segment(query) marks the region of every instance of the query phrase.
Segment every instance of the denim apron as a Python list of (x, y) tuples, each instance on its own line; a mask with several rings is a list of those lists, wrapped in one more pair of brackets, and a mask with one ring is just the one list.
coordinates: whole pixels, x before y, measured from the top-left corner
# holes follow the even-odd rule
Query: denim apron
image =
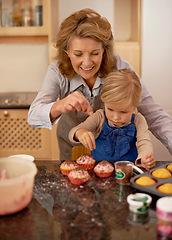
[[(68, 136), (69, 132), (72, 128), (76, 126), (82, 122), (86, 120), (86, 119), (89, 115), (86, 114), (82, 112), (72, 111), (71, 112), (62, 114), (62, 115), (58, 123), (57, 131), (57, 135), (60, 152), (60, 160), (70, 160), (71, 158), (72, 148), (75, 146), (81, 145), (82, 144), (73, 143), (70, 141)], [(86, 98), (89, 102), (94, 112), (99, 109), (104, 109), (104, 104), (101, 100), (100, 98), (100, 94), (102, 86), (100, 87), (100, 91), (98, 95), (93, 97), (89, 96), (85, 96)], [(80, 86), (77, 90), (76, 88), (77, 91), (83, 94), (83, 87), (85, 86)], [(73, 92), (71, 92), (69, 91), (66, 96)]]
[(126, 160), (130, 161), (135, 162), (136, 158), (137, 158), (138, 154), (136, 146), (136, 127), (134, 123), (135, 114), (132, 114), (132, 117), (131, 122), (129, 125), (121, 127), (117, 127), (109, 126), (107, 118), (106, 119), (101, 132), (97, 138), (96, 139), (96, 149), (94, 149), (91, 153), (95, 160), (98, 161), (106, 160), (109, 161), (119, 161)]

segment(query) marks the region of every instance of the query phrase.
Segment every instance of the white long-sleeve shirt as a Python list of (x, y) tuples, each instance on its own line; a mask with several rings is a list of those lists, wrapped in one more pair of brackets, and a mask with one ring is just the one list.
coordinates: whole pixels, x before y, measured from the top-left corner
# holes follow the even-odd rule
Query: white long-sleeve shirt
[[(58, 99), (62, 99), (70, 92), (77, 90), (78, 87), (82, 86), (84, 96), (95, 96), (100, 93), (102, 86), (104, 82), (104, 78), (97, 77), (96, 81), (91, 91), (80, 75), (76, 75), (73, 79), (69, 80), (61, 74), (58, 68), (58, 63), (56, 62), (50, 64), (42, 85), (41, 89), (33, 102), (30, 107), (28, 115), (28, 121), (29, 125), (39, 128), (47, 128), (51, 129), (53, 124), (57, 123), (59, 118), (53, 120), (53, 123), (50, 119), (50, 111), (52, 106)], [(138, 110), (146, 119), (149, 129), (167, 148), (172, 155), (172, 117), (167, 114), (161, 107), (160, 105), (155, 103), (152, 97), (146, 88), (141, 78), (140, 80), (142, 85), (142, 95), (141, 102), (138, 108)], [(127, 68), (133, 69), (129, 63), (125, 60), (120, 57), (119, 55), (115, 54), (117, 62), (116, 70)]]

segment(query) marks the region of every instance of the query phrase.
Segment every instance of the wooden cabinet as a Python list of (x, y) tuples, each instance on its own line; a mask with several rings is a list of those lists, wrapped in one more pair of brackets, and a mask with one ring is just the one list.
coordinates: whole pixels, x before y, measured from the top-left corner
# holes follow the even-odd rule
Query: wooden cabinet
[[(48, 36), (48, 31), (49, 33), (48, 27), (49, 21), (46, 20), (49, 18), (49, 8), (48, 3), (52, 2), (44, 0), (37, 4), (39, 4), (40, 5), (35, 5), (33, 0), (26, 1), (16, 0), (9, 0), (7, 1), (1, 0), (1, 20), (0, 35), (3, 36)], [(35, 21), (35, 8), (38, 6), (42, 7), (40, 15), (40, 25), (38, 25)], [(25, 17), (24, 15), (25, 9), (28, 10), (28, 16), (25, 16), (28, 18), (28, 24), (24, 23), (22, 19)], [(18, 19), (18, 21), (16, 20), (14, 19)], [(17, 10), (14, 9), (17, 8)]]
[[(57, 28), (58, 20), (58, 0), (24, 0), (26, 1), (20, 0), (0, 0), (0, 12), (2, 17), (5, 14), (3, 13), (4, 9), (12, 8), (11, 9), (11, 11), (14, 11), (14, 5), (16, 1), (18, 3), (21, 15), (20, 14), (20, 18), (22, 17), (22, 13), (21, 13), (24, 1), (25, 2), (29, 4), (31, 13), (31, 17), (33, 18), (31, 26), (10, 26), (15, 24), (11, 23), (13, 24), (8, 23), (7, 26), (2, 22), (3, 17), (0, 18), (0, 43), (39, 43), (46, 42), (49, 44), (51, 44), (55, 37), (57, 33), (58, 27)], [(34, 26), (34, 9), (36, 5), (37, 4), (43, 5), (42, 6), (42, 25), (38, 26)], [(51, 59), (51, 51), (49, 51), (49, 56)]]
[[(57, 33), (58, 27), (57, 28), (58, 20), (58, 0), (7, 0), (0, 0), (0, 43), (42, 43), (46, 43), (50, 46), (47, 58), (52, 59), (52, 54), (54, 54), (51, 49), (53, 48), (51, 44), (55, 37)], [(59, 160), (59, 151), (57, 139), (56, 135), (56, 131), (57, 125), (55, 125), (51, 131), (47, 129), (39, 129), (30, 127), (27, 123), (27, 119), (28, 109), (0, 109), (0, 157), (5, 157), (10, 155), (23, 153), (33, 155), (37, 159), (46, 159)], [(28, 3), (30, 8), (30, 12), (32, 20), (34, 21), (33, 13), (36, 4), (42, 5), (42, 24), (39, 26), (35, 26), (34, 22), (33, 22), (28, 26), (22, 26), (22, 22), (19, 26), (14, 26), (14, 24), (10, 24), (10, 20), (6, 26), (1, 18), (3, 18), (2, 14), (5, 8), (9, 8), (9, 12), (14, 10), (14, 5), (17, 4), (22, 17), (21, 11), (23, 7), (23, 3)]]
[(42, 159), (49, 160), (47, 159), (58, 160), (59, 158), (59, 152), (55, 128), (51, 131), (47, 129), (37, 128), (33, 128), (27, 124), (28, 109), (1, 109), (0, 112), (0, 157), (7, 157), (14, 154), (28, 154), (32, 155), (37, 159)]
[(141, 0), (114, 0), (114, 30), (115, 46), (115, 50), (118, 54), (129, 62), (137, 73), (141, 76)]

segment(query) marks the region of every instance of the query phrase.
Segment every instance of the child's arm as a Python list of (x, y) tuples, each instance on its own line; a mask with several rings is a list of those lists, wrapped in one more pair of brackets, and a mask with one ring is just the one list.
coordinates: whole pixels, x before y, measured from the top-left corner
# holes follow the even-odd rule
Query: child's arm
[(72, 143), (76, 143), (79, 141), (76, 138), (75, 133), (80, 129), (84, 129), (88, 131), (88, 132), (92, 132), (93, 136), (94, 134), (94, 139), (98, 136), (102, 129), (103, 123), (104, 125), (105, 118), (103, 109), (98, 109), (93, 115), (89, 116), (86, 120), (75, 127), (72, 128), (69, 133), (69, 139)]
[(154, 168), (156, 163), (156, 161), (153, 155), (152, 154), (148, 154), (144, 156), (141, 158), (141, 166), (145, 168), (145, 169), (149, 171), (150, 170)]
[(149, 170), (155, 167), (156, 160), (154, 159), (153, 154), (153, 146), (149, 135), (147, 122), (146, 121), (144, 117), (139, 113), (138, 112), (135, 116), (135, 123), (137, 130), (137, 140), (136, 144), (138, 152), (138, 156), (135, 163), (136, 165), (144, 167), (147, 170)]
[(79, 129), (75, 132), (74, 137), (75, 140), (79, 140), (79, 142), (83, 144), (85, 147), (91, 151), (95, 149), (96, 147), (95, 143), (95, 139), (93, 133), (85, 129), (81, 128)]

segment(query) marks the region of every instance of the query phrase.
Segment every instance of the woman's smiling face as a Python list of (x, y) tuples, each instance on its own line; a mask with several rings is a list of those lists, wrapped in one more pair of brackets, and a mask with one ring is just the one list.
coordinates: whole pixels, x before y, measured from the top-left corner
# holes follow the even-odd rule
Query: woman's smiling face
[(104, 50), (101, 43), (89, 37), (85, 38), (82, 38), (74, 36), (70, 41), (69, 44), (69, 48), (67, 52), (68, 55), (71, 61), (71, 63), (76, 73), (80, 75), (85, 81), (90, 83), (91, 82), (94, 86), (94, 83), (97, 77), (97, 75), (101, 65), (102, 59), (103, 54)]

